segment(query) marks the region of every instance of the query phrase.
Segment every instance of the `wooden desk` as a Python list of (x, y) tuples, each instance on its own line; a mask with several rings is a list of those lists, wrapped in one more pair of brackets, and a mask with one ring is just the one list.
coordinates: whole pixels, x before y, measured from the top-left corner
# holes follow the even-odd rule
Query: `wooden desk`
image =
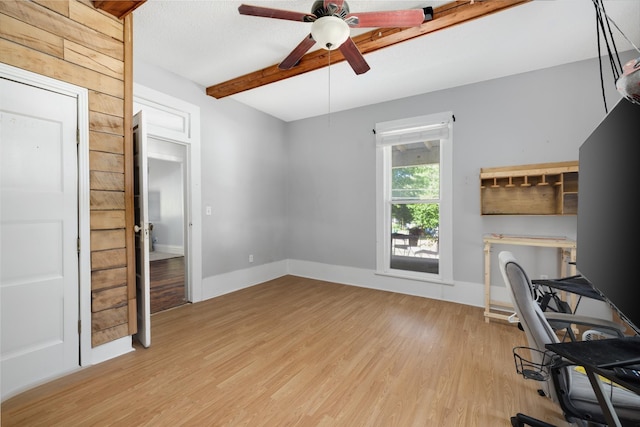
[[(514, 236), (498, 234), (493, 234), (483, 237), (484, 247), (484, 288), (485, 286), (484, 311), (485, 321), (488, 322), (492, 319), (508, 320), (511, 313), (505, 315), (505, 311), (512, 310), (513, 308), (510, 302), (495, 301), (491, 299), (491, 248), (493, 244), (515, 245), (541, 247), (558, 248), (562, 275), (571, 276), (576, 274), (576, 269), (575, 264), (576, 256), (576, 242), (562, 237), (548, 237)], [(575, 307), (575, 302), (570, 305)]]

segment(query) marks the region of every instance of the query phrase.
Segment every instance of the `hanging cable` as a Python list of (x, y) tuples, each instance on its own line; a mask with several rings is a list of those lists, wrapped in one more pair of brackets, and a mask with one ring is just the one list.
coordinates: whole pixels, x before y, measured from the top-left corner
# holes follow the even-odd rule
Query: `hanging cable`
[[(618, 69), (617, 67), (618, 76), (622, 74), (622, 64), (619, 57), (617, 47), (615, 43), (615, 39), (613, 35), (613, 31), (611, 29), (610, 22), (611, 22), (606, 13), (604, 6), (603, 0), (600, 0), (601, 6), (602, 14), (604, 18), (604, 23), (606, 23), (606, 28), (607, 28), (615, 56), (615, 60), (617, 61)], [(612, 56), (612, 63), (614, 59)]]
[[(608, 111), (605, 94), (605, 90), (603, 73), (601, 52), (600, 41), (600, 33), (599, 29), (597, 11), (596, 13), (596, 24), (597, 44), (598, 56), (600, 75), (601, 90), (605, 109), (605, 113), (608, 113)], [(595, 0), (594, 3), (595, 5)]]
[(623, 71), (621, 62), (618, 53), (610, 23), (612, 23), (619, 32), (628, 40), (619, 28), (607, 14), (604, 5), (603, 0), (592, 0), (596, 14), (596, 28), (598, 55), (600, 73), (601, 87), (604, 105), (606, 114), (608, 111), (605, 94), (603, 70), (602, 62), (600, 33), (602, 34), (613, 76), (614, 80), (614, 86), (622, 74)]
[(612, 24), (614, 25), (614, 26), (618, 31), (633, 48), (640, 53), (640, 48), (639, 48), (625, 35), (614, 21), (607, 14), (606, 16), (607, 20)]
[(622, 67), (613, 35), (609, 22), (610, 22), (604, 8), (603, 0), (592, 0), (596, 9), (596, 16), (598, 28), (602, 30), (603, 35), (612, 69), (616, 78), (622, 73)]

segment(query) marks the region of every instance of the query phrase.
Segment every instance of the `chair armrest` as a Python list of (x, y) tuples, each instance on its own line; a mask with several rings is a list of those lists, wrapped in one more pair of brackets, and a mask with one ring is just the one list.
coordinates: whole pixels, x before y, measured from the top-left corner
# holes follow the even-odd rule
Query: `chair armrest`
[(571, 324), (593, 327), (598, 330), (608, 331), (613, 333), (620, 337), (624, 337), (624, 331), (627, 329), (622, 325), (615, 322), (603, 319), (585, 316), (566, 313), (546, 312), (544, 314), (550, 324), (556, 324), (563, 323), (567, 325), (561, 327), (564, 328)]

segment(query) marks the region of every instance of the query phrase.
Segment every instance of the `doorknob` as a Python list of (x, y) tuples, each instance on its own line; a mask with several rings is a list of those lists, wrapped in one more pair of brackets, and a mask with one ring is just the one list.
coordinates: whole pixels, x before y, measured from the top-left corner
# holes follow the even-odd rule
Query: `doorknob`
[(141, 231), (143, 229), (140, 226), (136, 225), (134, 225), (134, 232), (136, 232), (136, 233)]

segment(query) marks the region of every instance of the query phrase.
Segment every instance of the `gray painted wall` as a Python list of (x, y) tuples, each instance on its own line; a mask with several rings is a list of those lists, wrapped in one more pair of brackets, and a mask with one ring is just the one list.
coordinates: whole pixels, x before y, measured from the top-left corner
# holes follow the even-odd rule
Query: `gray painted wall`
[[(412, 97), (333, 114), (289, 123), (287, 136), (290, 146), (289, 181), (289, 210), (291, 231), (287, 244), (289, 258), (368, 269), (375, 269), (375, 144), (372, 130), (377, 122), (453, 110), (456, 120), (453, 130), (454, 183), (454, 281), (483, 283), (483, 235), (487, 233), (576, 237), (576, 217), (504, 216), (480, 216), (479, 171), (483, 167), (577, 160), (579, 146), (605, 115), (597, 60), (590, 60)], [(556, 265), (556, 251), (551, 249), (510, 248), (514, 253), (521, 254), (533, 277), (543, 274), (553, 277), (557, 271), (549, 271), (549, 265)], [(604, 69), (609, 109), (620, 97), (615, 89), (610, 69)], [(623, 62), (633, 56), (629, 53), (622, 56)], [(500, 277), (496, 266), (494, 277)]]
[[(229, 99), (217, 100), (206, 95), (203, 87), (144, 63), (135, 62), (133, 78), (136, 82), (200, 106), (202, 122), (202, 206), (213, 206), (213, 216), (203, 216), (203, 278), (288, 259), (373, 270), (375, 266), (375, 147), (372, 129), (379, 122), (451, 110), (455, 113), (454, 136), (454, 280), (463, 282), (483, 284), (483, 234), (494, 233), (576, 237), (576, 217), (480, 216), (479, 171), (483, 167), (575, 160), (580, 145), (605, 115), (601, 93), (598, 60), (589, 60), (567, 65), (455, 88), (294, 122), (286, 123)], [(512, 248), (533, 277), (543, 274), (555, 275), (548, 265), (555, 265), (555, 251), (546, 249)], [(605, 64), (605, 85), (609, 108), (619, 99), (609, 69)], [(621, 54), (623, 62), (633, 57), (633, 51)], [(254, 254), (254, 265), (248, 264), (248, 254)]]
[[(254, 254), (254, 265), (283, 260), (285, 256), (286, 207), (287, 155), (285, 132), (286, 124), (280, 120), (255, 110), (231, 99), (218, 100), (206, 95), (204, 88), (178, 76), (137, 60), (134, 64), (134, 81), (143, 85), (200, 107), (201, 120), (202, 216), (202, 242), (203, 278), (250, 267), (247, 255)], [(203, 209), (207, 206), (212, 206), (212, 216), (206, 216)]]

